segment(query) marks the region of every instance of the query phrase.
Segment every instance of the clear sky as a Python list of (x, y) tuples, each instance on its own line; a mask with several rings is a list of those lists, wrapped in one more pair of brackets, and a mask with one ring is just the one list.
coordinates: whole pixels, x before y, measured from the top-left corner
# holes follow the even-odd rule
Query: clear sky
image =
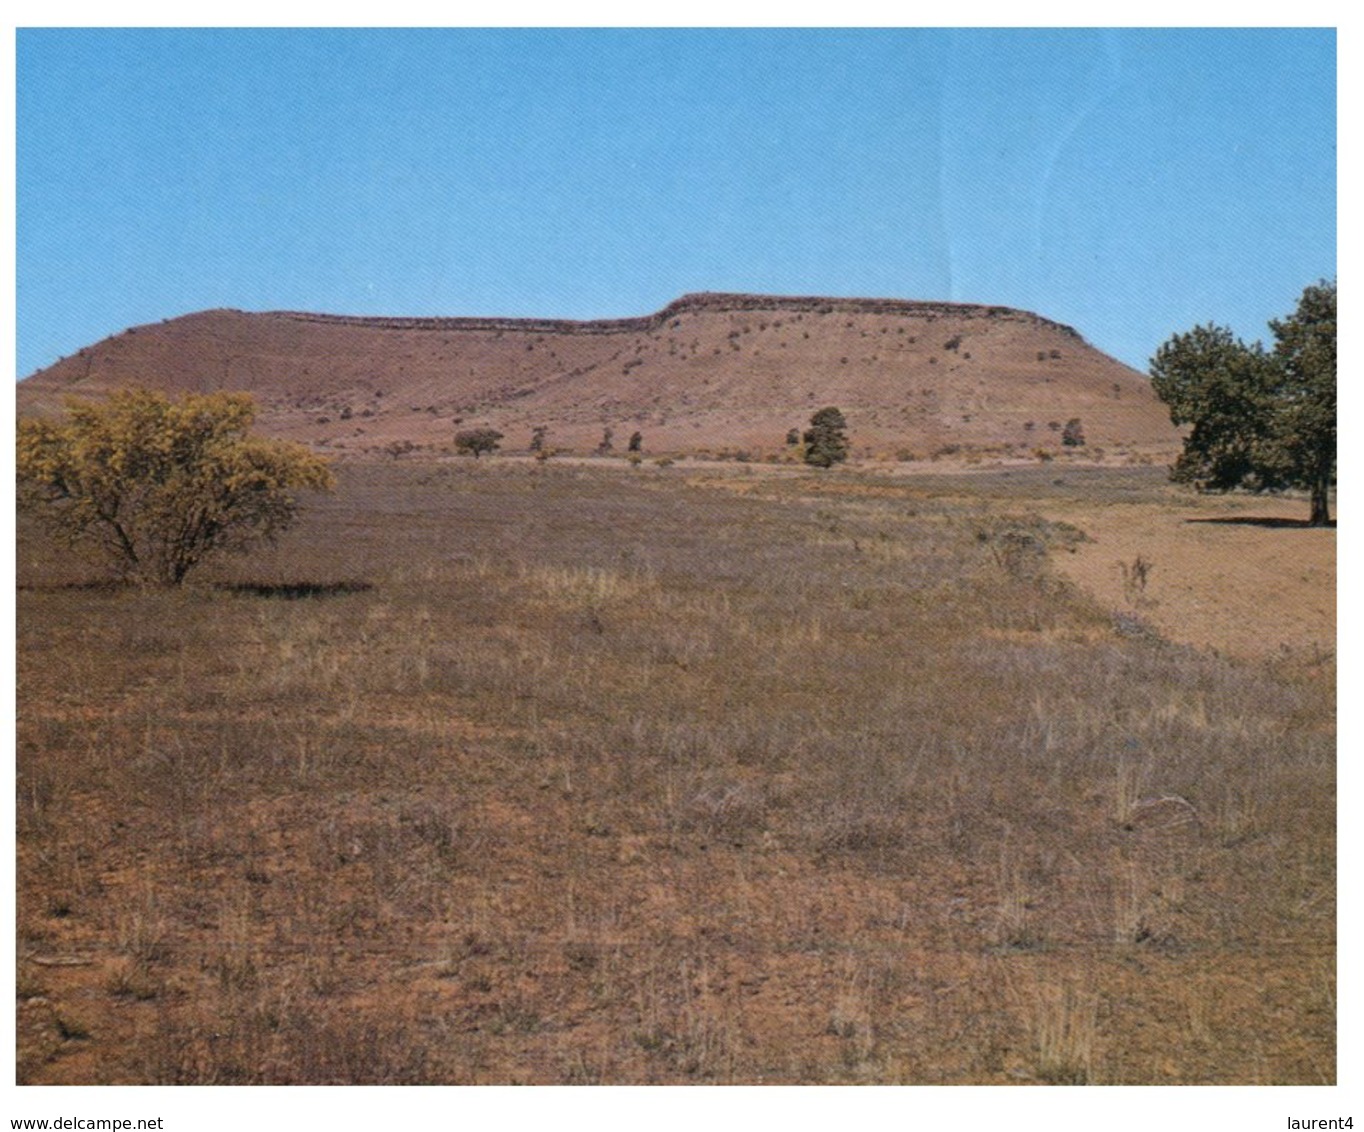
[(1336, 33), (1328, 30), (290, 30), (20, 29), (17, 34), (17, 376), (127, 327), (212, 307), (385, 314), (609, 317), (649, 313), (686, 291), (720, 290), (939, 299), (1023, 307), (1074, 326), (1095, 345), (1140, 369), (1170, 333), (1213, 320), (1250, 339), (1268, 336), (1266, 321), (1290, 312), (1305, 285), (1336, 274)]

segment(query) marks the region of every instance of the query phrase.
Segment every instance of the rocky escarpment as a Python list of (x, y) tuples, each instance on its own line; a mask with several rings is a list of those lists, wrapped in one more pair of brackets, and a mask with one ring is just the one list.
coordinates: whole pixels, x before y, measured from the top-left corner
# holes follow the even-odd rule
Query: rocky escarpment
[(742, 293), (702, 292), (686, 294), (652, 315), (614, 319), (583, 320), (495, 317), (399, 317), (343, 315), (290, 311), (266, 312), (272, 316), (308, 322), (392, 330), (447, 331), (503, 331), (545, 333), (594, 334), (648, 333), (666, 325), (681, 315), (698, 312), (780, 311), (819, 314), (844, 313), (917, 317), (931, 319), (942, 317), (1015, 321), (1052, 329), (1071, 338), (1081, 338), (1076, 330), (1026, 311), (999, 306), (891, 299), (835, 298), (812, 296), (770, 296)]

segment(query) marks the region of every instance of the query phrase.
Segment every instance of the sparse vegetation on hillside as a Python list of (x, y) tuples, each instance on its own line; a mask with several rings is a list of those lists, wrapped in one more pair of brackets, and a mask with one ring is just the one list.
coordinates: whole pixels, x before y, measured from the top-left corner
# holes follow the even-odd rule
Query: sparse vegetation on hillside
[(293, 524), (298, 508), (297, 492), (329, 490), (333, 479), (324, 461), (300, 446), (250, 437), (256, 409), (251, 395), (224, 393), (185, 396), (177, 400), (144, 389), (115, 393), (107, 402), (69, 401), (64, 421), (21, 419), (17, 432), (16, 465), (19, 503), (75, 548), (89, 548), (122, 578), (178, 586), (195, 567), (219, 553), (244, 551), (274, 538)]
[[(1085, 344), (1072, 331), (1024, 312), (955, 304), (796, 299), (768, 296), (696, 296), (672, 310), (669, 317), (597, 322), (485, 319), (368, 319), (217, 311), (185, 316), (110, 340), (20, 383), (17, 400), (24, 415), (54, 410), (67, 390), (99, 395), (135, 379), (163, 389), (213, 388), (228, 371), (258, 397), (263, 430), (350, 456), (401, 437), (434, 452), (448, 447), (452, 428), (488, 427), (524, 439), (539, 425), (552, 425), (556, 453), (592, 454), (607, 423), (620, 429), (619, 450), (633, 429), (646, 429), (650, 451), (683, 456), (724, 449), (748, 451), (754, 459), (794, 456), (780, 441), (791, 423), (801, 425), (827, 398), (854, 422), (858, 455), (930, 450), (947, 439), (984, 454), (1017, 439), (1017, 420), (1053, 417), (1060, 405), (1112, 445), (1154, 447), (1159, 459), (1173, 458), (1180, 436), (1140, 375)], [(837, 388), (813, 394), (808, 376), (831, 370)], [(1064, 346), (1040, 378), (1032, 357)], [(1110, 392), (1115, 382), (1132, 392), (1115, 401)]]
[(1063, 582), (1052, 563), (1077, 545), (1078, 531), (1033, 510), (1038, 493), (1108, 508), (1165, 498), (1159, 469), (886, 480), (868, 476), (545, 465), (408, 460), (340, 465), (338, 491), (307, 510), (294, 537), (250, 560), (218, 562), (179, 590), (103, 589), (21, 516), (17, 624), (17, 1077), (29, 1083), (1093, 1083), (1331, 1083), (1335, 1078), (1335, 830), (1334, 667), (1328, 653), (1236, 662), (1136, 632)]

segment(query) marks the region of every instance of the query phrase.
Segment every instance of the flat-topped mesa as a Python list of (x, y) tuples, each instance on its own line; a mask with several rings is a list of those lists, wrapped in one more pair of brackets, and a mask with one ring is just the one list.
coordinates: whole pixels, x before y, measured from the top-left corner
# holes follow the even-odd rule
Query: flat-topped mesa
[(21, 414), (59, 414), (68, 396), (97, 397), (138, 385), (175, 393), (239, 389), (256, 397), (261, 431), (348, 454), (378, 454), (407, 441), (436, 453), (449, 451), (454, 426), (491, 428), (509, 437), (528, 437), (548, 426), (556, 451), (595, 452), (608, 427), (625, 437), (639, 430), (655, 455), (735, 450), (785, 461), (793, 454), (783, 441), (822, 405), (838, 405), (849, 421), (860, 454), (902, 457), (952, 450), (1032, 453), (1060, 443), (1061, 422), (1081, 417), (1091, 449), (1166, 452), (1179, 438), (1144, 376), (1089, 345), (1076, 330), (1030, 312), (1003, 306), (899, 299), (702, 292), (683, 295), (649, 316), (586, 320), (494, 317), (391, 317), (280, 311), (207, 310), (132, 328), (82, 349), (18, 384), (16, 398)]
[(1050, 328), (1079, 342), (1084, 340), (1075, 329), (1027, 311), (1007, 307), (937, 301), (809, 296), (781, 296), (743, 293), (701, 292), (685, 294), (652, 315), (612, 319), (579, 320), (524, 317), (397, 317), (327, 314), (293, 311), (266, 312), (271, 317), (310, 322), (398, 330), (471, 331), (506, 331), (589, 334), (635, 333), (653, 330), (689, 313), (721, 313), (733, 311), (786, 311), (824, 315), (833, 313), (884, 315), (933, 319), (943, 317), (1021, 322)]

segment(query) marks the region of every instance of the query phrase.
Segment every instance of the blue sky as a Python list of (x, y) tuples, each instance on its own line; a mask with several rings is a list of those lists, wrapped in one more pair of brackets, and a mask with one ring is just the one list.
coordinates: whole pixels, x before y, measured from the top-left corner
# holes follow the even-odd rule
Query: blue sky
[(19, 29), (17, 36), (17, 376), (124, 328), (215, 306), (352, 313), (606, 317), (648, 313), (688, 290), (725, 290), (942, 299), (1023, 307), (1075, 326), (1096, 346), (1139, 368), (1170, 333), (1213, 320), (1248, 338), (1267, 337), (1266, 320), (1289, 313), (1304, 285), (1336, 274), (1335, 35), (1330, 29), (1030, 30), (291, 30)]

